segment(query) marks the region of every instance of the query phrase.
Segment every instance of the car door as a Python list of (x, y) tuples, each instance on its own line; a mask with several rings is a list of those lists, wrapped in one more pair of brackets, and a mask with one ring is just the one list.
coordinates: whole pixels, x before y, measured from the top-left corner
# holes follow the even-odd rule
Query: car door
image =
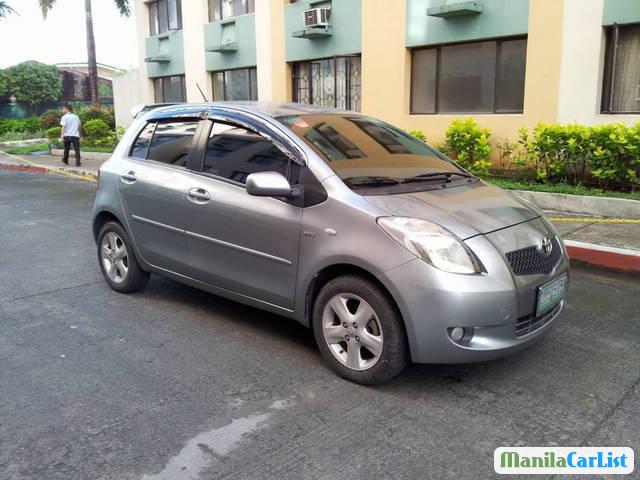
[(187, 167), (199, 122), (197, 118), (173, 119), (165, 121), (150, 122), (142, 130), (133, 145), (128, 158), (124, 160), (118, 186), (130, 232), (138, 249), (144, 260), (154, 266), (177, 273), (188, 274), (187, 244), (185, 234), (185, 199), (189, 177)]
[(297, 268), (302, 208), (287, 199), (250, 196), (244, 187), (248, 174), (261, 171), (276, 171), (282, 173), (294, 184), (301, 168), (267, 138), (233, 122), (209, 121), (209, 129), (203, 127), (203, 157), (201, 173), (192, 175), (188, 188), (186, 223), (188, 250), (192, 277), (212, 285), (287, 309), (293, 310)]

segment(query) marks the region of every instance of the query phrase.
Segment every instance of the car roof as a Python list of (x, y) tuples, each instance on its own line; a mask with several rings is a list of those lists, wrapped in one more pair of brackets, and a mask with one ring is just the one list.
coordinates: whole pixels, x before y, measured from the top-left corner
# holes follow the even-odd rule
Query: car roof
[(156, 120), (167, 118), (190, 116), (197, 117), (209, 113), (214, 114), (218, 111), (231, 110), (238, 112), (250, 113), (273, 118), (296, 115), (309, 114), (331, 114), (344, 113), (357, 114), (356, 112), (320, 106), (294, 103), (261, 102), (255, 101), (226, 101), (224, 102), (190, 103), (175, 104), (153, 109), (147, 116), (147, 120)]

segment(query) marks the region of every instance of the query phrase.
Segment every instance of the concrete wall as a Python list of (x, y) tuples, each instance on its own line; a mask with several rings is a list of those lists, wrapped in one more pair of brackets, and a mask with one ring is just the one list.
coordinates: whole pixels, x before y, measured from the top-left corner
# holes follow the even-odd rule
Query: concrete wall
[[(369, 0), (347, 0), (319, 1), (305, 0), (300, 2), (285, 5), (285, 54), (288, 62), (329, 57), (340, 55), (361, 53), (361, 12), (363, 5)], [(305, 38), (296, 38), (292, 36), (294, 32), (304, 30), (303, 13), (307, 9), (321, 6), (330, 6), (332, 10), (331, 15), (331, 22), (333, 30), (333, 35), (329, 37), (309, 39)], [(394, 8), (389, 8), (389, 1), (385, 10), (393, 10), (403, 1), (393, 0)]]
[(407, 0), (407, 16), (406, 45), (410, 47), (501, 37), (515, 35), (526, 34), (528, 27), (529, 0), (483, 0), (483, 12), (479, 14), (467, 15), (458, 17), (446, 18), (427, 16), (427, 8), (442, 5), (444, 0)]
[[(407, 11), (405, 2), (398, 2), (395, 9), (384, 8), (388, 3), (384, 0), (366, 0), (363, 4), (362, 66), (363, 70), (362, 101), (362, 112), (382, 118), (406, 129), (422, 129), (431, 143), (438, 143), (443, 140), (445, 130), (454, 119), (471, 116), (482, 126), (487, 127), (492, 131), (494, 140), (505, 138), (517, 139), (519, 128), (523, 126), (533, 127), (538, 122), (553, 122), (557, 118), (561, 56), (558, 46), (562, 43), (563, 7), (559, 0), (537, 0), (530, 2), (527, 27), (528, 39), (524, 107), (523, 114), (428, 115), (409, 115), (411, 51), (406, 47), (406, 17), (416, 14)], [(380, 25), (385, 25), (384, 35), (380, 34)]]
[(591, 125), (616, 122), (634, 123), (640, 121), (640, 115), (601, 114), (602, 87), (604, 72), (604, 59), (606, 43), (605, 33), (602, 27), (604, 11), (604, 7), (608, 5), (604, 21), (611, 19), (624, 20), (630, 12), (628, 6), (634, 3), (640, 20), (640, 1), (634, 0), (622, 2), (613, 2), (606, 0), (564, 0), (563, 43), (560, 79), (560, 95), (557, 121), (563, 123), (577, 122)]
[[(256, 66), (256, 14), (250, 14), (244, 15), (210, 23), (204, 26), (205, 48), (209, 50), (222, 44), (234, 43), (238, 46), (238, 51), (221, 53), (206, 51), (206, 70), (215, 71)], [(267, 0), (257, 1), (256, 7)]]

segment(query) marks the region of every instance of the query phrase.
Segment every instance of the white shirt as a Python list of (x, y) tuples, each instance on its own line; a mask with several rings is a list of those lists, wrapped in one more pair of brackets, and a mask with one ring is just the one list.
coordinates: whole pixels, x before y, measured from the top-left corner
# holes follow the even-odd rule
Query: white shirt
[(81, 122), (78, 116), (70, 112), (69, 112), (61, 117), (60, 125), (64, 127), (64, 136), (76, 137), (80, 137), (80, 128)]

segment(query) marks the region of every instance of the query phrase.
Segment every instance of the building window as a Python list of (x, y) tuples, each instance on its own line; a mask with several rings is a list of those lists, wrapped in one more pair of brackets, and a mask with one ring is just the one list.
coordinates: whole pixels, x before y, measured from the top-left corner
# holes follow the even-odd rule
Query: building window
[(519, 113), (523, 112), (527, 39), (496, 40), (443, 46), (414, 50), (412, 56), (411, 114), (460, 113)]
[(603, 86), (602, 113), (631, 113), (640, 114), (640, 24), (619, 26), (615, 25), (607, 29), (607, 37), (606, 56)]
[(245, 69), (238, 69), (215, 72), (212, 74), (213, 80), (213, 91), (214, 101), (233, 100), (237, 101), (250, 100), (257, 100), (257, 85), (256, 68), (247, 68)]
[(178, 30), (182, 29), (182, 21), (181, 0), (156, 0), (148, 3), (150, 27), (150, 36), (161, 34), (171, 30)]
[(349, 110), (360, 111), (361, 105), (361, 56), (343, 56), (304, 62), (293, 63), (293, 98), (294, 102), (332, 107)]
[(153, 79), (155, 96), (155, 103), (169, 103), (186, 102), (185, 75), (178, 75), (176, 76), (171, 76), (156, 78)]
[(234, 17), (255, 12), (255, 0), (208, 0), (209, 8), (209, 21), (218, 21), (227, 18)]

